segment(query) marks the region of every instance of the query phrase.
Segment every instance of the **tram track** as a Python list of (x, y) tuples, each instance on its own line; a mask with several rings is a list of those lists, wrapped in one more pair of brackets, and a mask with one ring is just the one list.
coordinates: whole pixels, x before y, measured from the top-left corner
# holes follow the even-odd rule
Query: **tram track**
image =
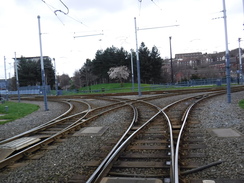
[[(97, 117), (116, 109), (124, 106), (123, 103), (116, 104), (112, 104), (105, 107), (99, 107), (91, 110), (91, 106), (87, 103), (83, 101), (70, 100), (65, 102), (71, 106), (68, 110), (64, 113), (56, 118), (41, 125), (30, 130), (10, 138), (0, 141), (1, 159), (0, 164), (0, 168), (3, 168), (8, 165), (24, 157), (29, 156), (36, 151), (56, 141), (61, 138), (63, 138), (71, 133), (73, 133), (79, 129), (86, 124), (93, 120)], [(86, 108), (80, 106), (81, 103), (87, 106)], [(92, 116), (87, 116), (92, 110)], [(93, 112), (96, 111), (96, 114)]]
[[(143, 109), (146, 102), (150, 104), (152, 100), (157, 100), (156, 96), (148, 97), (137, 99), (130, 100), (126, 99), (111, 98), (111, 104), (91, 109), (89, 113), (84, 119), (82, 124), (80, 123), (70, 126), (69, 131), (64, 132), (65, 135), (57, 136), (56, 140), (68, 136), (82, 128), (89, 126), (89, 121), (93, 121), (97, 118), (104, 116), (104, 114), (108, 113), (112, 111), (120, 111), (120, 108), (128, 108), (129, 111), (134, 111), (134, 117), (130, 123), (134, 121), (130, 131), (126, 136), (126, 139), (130, 137), (133, 133), (139, 129), (140, 127), (139, 123), (145, 124), (148, 120), (158, 113), (161, 115), (158, 120), (156, 116), (151, 120), (157, 120), (161, 121), (161, 118), (165, 118), (162, 112), (169, 113), (174, 110), (164, 110), (160, 107), (154, 106), (154, 112), (151, 113), (146, 110), (143, 113)], [(134, 154), (135, 149), (139, 147), (146, 146), (145, 144), (152, 146), (158, 146), (155, 144), (164, 144), (164, 148), (167, 148), (167, 153), (163, 155), (164, 161), (167, 163), (171, 162), (172, 164), (174, 158), (169, 158), (169, 154), (175, 154), (173, 153), (168, 153), (173, 145), (169, 145), (169, 140), (150, 140), (145, 140), (142, 133), (136, 137), (131, 138), (134, 140), (140, 137), (141, 139), (128, 145), (128, 149), (132, 150), (127, 153), (122, 153), (121, 163), (124, 158), (126, 161), (138, 158), (140, 153), (146, 160), (152, 154), (157, 154), (155, 153), (141, 153), (137, 150), (137, 154)], [(187, 133), (183, 139), (184, 143), (182, 150), (180, 150), (181, 158), (180, 166), (178, 174), (181, 175), (179, 179), (183, 180), (181, 174), (187, 173), (187, 171), (197, 168), (202, 167), (202, 164), (198, 164), (194, 166), (188, 166), (190, 161), (189, 162), (185, 162), (189, 157), (197, 159), (204, 158), (204, 153), (194, 153), (194, 149), (196, 149), (196, 147), (188, 151), (188, 147), (184, 144), (190, 145), (195, 143), (202, 144), (202, 139), (200, 138), (195, 140), (189, 139), (189, 136), (195, 137), (193, 134)], [(159, 173), (152, 171), (145, 171), (153, 174), (147, 176), (153, 178), (158, 178), (166, 182), (170, 179), (171, 172), (175, 172), (169, 169), (163, 174), (161, 170)], [(130, 174), (132, 178), (136, 176), (132, 173), (139, 171), (133, 168), (131, 172), (128, 170), (124, 173), (117, 171), (114, 166), (114, 170), (110, 172), (109, 177), (118, 176), (120, 175), (126, 178)], [(181, 111), (180, 109), (175, 110), (179, 114), (172, 114), (171, 119), (174, 119), (171, 121), (182, 121), (186, 113)], [(162, 130), (158, 127), (151, 127), (151, 132), (155, 130), (160, 132), (164, 131), (164, 135), (170, 131), (165, 119), (163, 120), (166, 125)], [(186, 131), (187, 132), (194, 131), (194, 122), (190, 121), (187, 126), (187, 129), (184, 130), (184, 135)], [(172, 124), (172, 134), (178, 134), (180, 124)], [(108, 148), (104, 152), (110, 153), (109, 149), (113, 149), (116, 140), (114, 138), (114, 142), (107, 142)], [(106, 96), (96, 98), (96, 100), (107, 100)], [(192, 100), (197, 100), (205, 96), (201, 94), (199, 97), (193, 96), (196, 98)], [(184, 101), (185, 109), (190, 102)], [(86, 176), (87, 178), (92, 172), (92, 168)], [(146, 176), (141, 173), (141, 175), (138, 174), (138, 178)], [(192, 129), (188, 129), (190, 123), (193, 125)], [(80, 99), (89, 103), (89, 99)], [(105, 156), (101, 154), (99, 162)], [(23, 155), (25, 156), (29, 156), (29, 152)], [(156, 156), (152, 159), (161, 159)], [(144, 158), (140, 157), (138, 163)], [(117, 138), (124, 135), (117, 135), (116, 138)], [(83, 178), (81, 182), (86, 182)], [(148, 127), (144, 127), (145, 129), (150, 128)], [(122, 141), (118, 144), (121, 145)], [(162, 97), (165, 97), (163, 93)], [(74, 114), (78, 114), (75, 111)], [(123, 131), (127, 131), (124, 128)], [(42, 145), (43, 148), (46, 145)], [(176, 118), (180, 115), (181, 117)], [(178, 138), (173, 138), (175, 140)], [(136, 164), (135, 162), (131, 164)], [(175, 146), (175, 142), (173, 143)], [(86, 163), (89, 164), (89, 162)]]
[[(103, 170), (97, 170), (95, 174), (93, 174), (87, 182), (100, 182), (104, 177), (104, 173), (110, 181), (112, 176), (119, 176), (115, 178), (116, 180), (118, 177), (149, 178), (158, 178), (163, 181), (166, 182), (170, 180), (175, 179), (173, 174), (175, 173), (174, 162), (175, 162), (174, 158), (175, 156), (174, 152), (174, 148), (170, 148), (175, 145), (173, 135), (173, 133), (167, 121), (169, 118), (164, 111), (167, 107), (161, 110), (156, 106), (151, 104), (152, 107), (154, 107), (154, 113), (148, 112), (148, 107), (147, 109), (144, 104), (150, 105), (148, 102), (136, 101), (138, 102), (133, 103), (137, 108), (139, 115), (138, 120), (142, 124), (135, 124), (138, 125), (131, 128), (137, 130), (133, 132), (128, 131), (124, 137), (131, 133), (130, 136), (122, 140), (123, 144), (119, 147), (116, 155), (111, 155), (110, 159), (104, 166)], [(144, 107), (141, 107), (141, 112), (139, 109), (142, 102), (144, 105)], [(174, 103), (174, 104), (178, 103), (182, 104), (182, 100)], [(194, 100), (194, 96), (187, 100)], [(98, 171), (100, 171), (99, 175), (96, 175)], [(123, 153), (119, 152), (123, 150)], [(117, 159), (111, 159), (117, 157)], [(112, 170), (106, 170), (110, 168)]]
[[(223, 94), (221, 90), (220, 92), (212, 92), (205, 95), (200, 95), (186, 98), (175, 102), (165, 107), (156, 114), (151, 117), (150, 119), (127, 138), (122, 141), (125, 141), (121, 145), (105, 164), (98, 166), (103, 168), (94, 172), (88, 180), (87, 183), (96, 182), (115, 182), (119, 180), (122, 181), (138, 181), (142, 178), (154, 178), (156, 182), (157, 178), (163, 182), (170, 182), (179, 183), (180, 181), (179, 175), (180, 167), (183, 169), (197, 169), (201, 165), (194, 163), (185, 163), (179, 159), (179, 153), (180, 149), (197, 149), (204, 148), (204, 144), (191, 144), (187, 146), (180, 146), (181, 138), (185, 129), (187, 119), (188, 121), (188, 116), (194, 105), (207, 98)], [(139, 150), (144, 153), (149, 150), (167, 149), (167, 153), (165, 152), (160, 154), (169, 154), (172, 156), (161, 160), (156, 156), (149, 156), (150, 153), (145, 156), (141, 156), (137, 151), (133, 156), (133, 152)], [(170, 124), (167, 128), (167, 123), (157, 116), (162, 112)], [(149, 127), (145, 130), (139, 131), (146, 126), (145, 124), (153, 124), (155, 119), (156, 126)], [(199, 159), (203, 157), (195, 154), (195, 156), (191, 154), (192, 157)], [(163, 144), (159, 143), (158, 138), (161, 140), (163, 139), (165, 140)], [(167, 129), (171, 132), (166, 139)], [(170, 118), (166, 111), (171, 111)], [(134, 141), (136, 137), (139, 141)], [(167, 171), (163, 171), (162, 169), (168, 169)], [(161, 145), (153, 146), (158, 143)], [(159, 122), (163, 123), (158, 126)], [(140, 137), (148, 137), (144, 139)], [(146, 161), (141, 159), (144, 157)], [(201, 140), (197, 141), (194, 142), (201, 142)], [(155, 142), (155, 135), (157, 139)], [(149, 144), (149, 148), (146, 144)], [(173, 107), (173, 109), (168, 110)], [(185, 143), (189, 143), (185, 141)], [(174, 146), (174, 148), (170, 147)]]

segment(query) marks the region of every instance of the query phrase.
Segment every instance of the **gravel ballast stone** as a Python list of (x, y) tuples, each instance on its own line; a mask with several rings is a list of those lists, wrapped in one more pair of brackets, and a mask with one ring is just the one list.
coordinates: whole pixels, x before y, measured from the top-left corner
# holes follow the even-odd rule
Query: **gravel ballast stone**
[[(231, 179), (244, 179), (244, 161), (243, 157), (244, 147), (244, 110), (238, 106), (238, 102), (244, 98), (244, 92), (232, 93), (232, 102), (229, 104), (226, 99), (226, 94), (206, 101), (198, 106), (200, 113), (197, 117), (200, 122), (198, 127), (202, 129), (207, 146), (206, 154), (207, 152), (206, 164), (220, 160), (224, 160), (221, 164), (190, 175), (185, 176), (190, 180), (200, 177), (208, 179), (226, 178)], [(112, 136), (112, 133), (121, 134), (121, 130), (130, 117), (127, 108), (118, 112), (99, 117), (96, 121), (93, 122), (92, 126), (97, 127), (106, 126), (108, 128), (102, 136), (72, 136), (60, 143), (55, 144), (56, 148), (52, 150), (47, 150), (43, 156), (39, 159), (33, 160), (27, 160), (26, 165), (21, 167), (12, 169), (6, 168), (0, 171), (0, 183), (33, 182), (43, 183), (46, 182), (66, 182), (76, 174), (82, 173), (83, 165), (91, 159), (95, 159), (98, 151), (100, 151), (104, 143), (108, 142)], [(57, 116), (67, 109), (64, 105), (56, 103), (49, 103), (51, 111), (44, 111), (44, 107), (42, 102), (35, 102), (41, 106), (39, 110), (24, 118), (0, 126), (0, 138), (7, 138), (32, 128)], [(236, 130), (242, 136), (234, 137), (218, 137), (209, 131), (210, 129), (229, 128)], [(160, 104), (166, 104), (181, 96), (174, 96), (176, 97), (163, 98), (153, 102)]]

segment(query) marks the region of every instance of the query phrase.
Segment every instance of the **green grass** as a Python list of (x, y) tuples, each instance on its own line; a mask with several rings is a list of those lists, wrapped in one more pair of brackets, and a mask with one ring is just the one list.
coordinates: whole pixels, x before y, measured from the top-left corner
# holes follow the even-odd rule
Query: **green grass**
[[(120, 83), (109, 83), (107, 84), (99, 84), (90, 86), (91, 90), (101, 90), (103, 88), (106, 90), (104, 91), (109, 90), (109, 92), (114, 91), (118, 91), (116, 90), (122, 91), (120, 90), (130, 92), (132, 87), (132, 84), (130, 83), (123, 83), (123, 84), (122, 88)], [(141, 87), (151, 86), (149, 84), (141, 84)], [(89, 90), (89, 87), (84, 87), (79, 90)], [(138, 84), (134, 84), (134, 85), (135, 90), (138, 86)]]
[[(62, 90), (62, 94), (60, 95), (78, 95), (83, 94), (87, 95), (92, 94), (111, 93), (119, 93), (134, 92), (138, 92), (138, 84), (136, 83), (134, 83), (134, 89), (132, 89), (132, 83), (123, 83), (123, 84), (122, 88), (120, 83), (107, 83), (105, 84), (101, 84), (93, 85), (89, 87), (83, 87), (81, 88), (77, 91), (73, 90), (69, 91)], [(148, 91), (164, 91), (171, 90), (184, 89), (203, 88), (222, 87), (224, 87), (224, 85), (218, 86), (214, 85), (216, 84), (204, 85), (187, 86), (173, 85), (166, 85), (154, 84), (156, 85), (150, 84), (142, 84), (141, 82), (141, 92)], [(56, 95), (56, 91), (52, 90), (51, 92), (52, 95)], [(104, 91), (101, 90), (104, 89)]]
[[(89, 87), (83, 87), (79, 89), (79, 93), (84, 93), (88, 94), (90, 93), (89, 91), (91, 90), (91, 93), (117, 93), (132, 92), (132, 91), (137, 92), (138, 90), (138, 85), (136, 82), (134, 85), (134, 90), (132, 90), (132, 84), (130, 83), (123, 83), (123, 87), (122, 88), (120, 83), (109, 83), (107, 84), (103, 84), (93, 85)], [(188, 87), (190, 86), (185, 87), (161, 85), (142, 84), (141, 85), (141, 91), (148, 91), (167, 90), (184, 89), (195, 88), (214, 87), (213, 85), (205, 86), (196, 86)], [(106, 91), (102, 92), (102, 91), (102, 87)], [(72, 94), (76, 94), (74, 93), (69, 93)]]
[[(39, 109), (39, 106), (34, 104), (20, 103), (7, 101), (6, 103), (0, 104), (0, 114), (5, 114), (4, 116), (0, 116), (0, 120), (7, 120), (5, 121), (0, 121), (0, 125), (23, 117)], [(7, 109), (6, 111), (6, 107), (7, 105)]]
[(244, 108), (244, 100), (243, 98), (240, 102), (239, 100), (239, 105), (243, 110)]

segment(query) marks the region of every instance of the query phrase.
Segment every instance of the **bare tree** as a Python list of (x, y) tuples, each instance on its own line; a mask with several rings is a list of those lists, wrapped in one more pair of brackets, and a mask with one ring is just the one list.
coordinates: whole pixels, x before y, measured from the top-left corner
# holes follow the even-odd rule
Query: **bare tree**
[(70, 86), (70, 79), (69, 75), (65, 74), (60, 75), (62, 76), (58, 76), (58, 79), (60, 88), (64, 89), (68, 89)]
[(97, 78), (97, 76), (92, 73), (92, 63), (90, 59), (86, 59), (86, 61), (84, 65), (83, 65), (81, 69), (79, 69), (80, 76), (81, 82), (82, 85), (85, 86), (89, 87), (89, 91), (91, 92), (91, 86), (93, 83)]
[(80, 88), (81, 86), (81, 76), (79, 71), (77, 69), (74, 73), (73, 79), (73, 83), (75, 88)]
[(121, 66), (117, 67), (111, 67), (107, 73), (108, 73), (110, 79), (118, 79), (120, 81), (121, 85), (122, 88), (123, 84), (123, 80), (126, 80), (129, 76), (130, 71), (129, 70), (126, 66)]

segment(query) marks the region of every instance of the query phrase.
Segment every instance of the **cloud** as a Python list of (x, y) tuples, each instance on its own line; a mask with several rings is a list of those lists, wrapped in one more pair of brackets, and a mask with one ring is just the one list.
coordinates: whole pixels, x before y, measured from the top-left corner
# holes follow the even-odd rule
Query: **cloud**
[(125, 1), (121, 0), (120, 1), (110, 0), (104, 0), (100, 1), (96, 0), (88, 0), (90, 1), (84, 0), (67, 0), (69, 1), (64, 1), (69, 8), (80, 11), (87, 11), (93, 9), (94, 9), (99, 12), (104, 13), (117, 13), (121, 11), (125, 8)]
[[(36, 56), (40, 55), (37, 15), (41, 16), (41, 25), (43, 49), (43, 54), (56, 58), (58, 71), (61, 73), (68, 71), (69, 76), (73, 75), (74, 70), (81, 67), (87, 58), (93, 59), (98, 49), (105, 49), (113, 45), (116, 47), (124, 47), (128, 52), (131, 48), (135, 49), (135, 30), (134, 17), (136, 17), (137, 23), (137, 27), (141, 28), (150, 27), (158, 27), (178, 24), (181, 26), (167, 28), (138, 31), (138, 44), (145, 42), (146, 46), (150, 48), (155, 45), (159, 50), (162, 58), (169, 57), (169, 36), (172, 36), (172, 44), (173, 54), (178, 53), (200, 51), (205, 52), (224, 51), (225, 47), (223, 18), (212, 20), (212, 18), (223, 17), (223, 5), (221, 0), (216, 1), (210, 0), (142, 0), (141, 3), (137, 0), (62, 0), (69, 9), (69, 14), (67, 15), (57, 11), (57, 17), (54, 13), (55, 10), (67, 11), (64, 5), (58, 0), (44, 0), (7, 0), (0, 7), (0, 59), (5, 55), (8, 62), (13, 61), (14, 52), (17, 52), (17, 57), (22, 56)], [(226, 0), (228, 32), (229, 40), (229, 49), (233, 49), (238, 46), (237, 37), (243, 38), (243, 18), (242, 1), (238, 0)], [(78, 36), (101, 33), (103, 31), (103, 35), (73, 39), (74, 35)], [(0, 78), (3, 78), (3, 62), (0, 62)]]

